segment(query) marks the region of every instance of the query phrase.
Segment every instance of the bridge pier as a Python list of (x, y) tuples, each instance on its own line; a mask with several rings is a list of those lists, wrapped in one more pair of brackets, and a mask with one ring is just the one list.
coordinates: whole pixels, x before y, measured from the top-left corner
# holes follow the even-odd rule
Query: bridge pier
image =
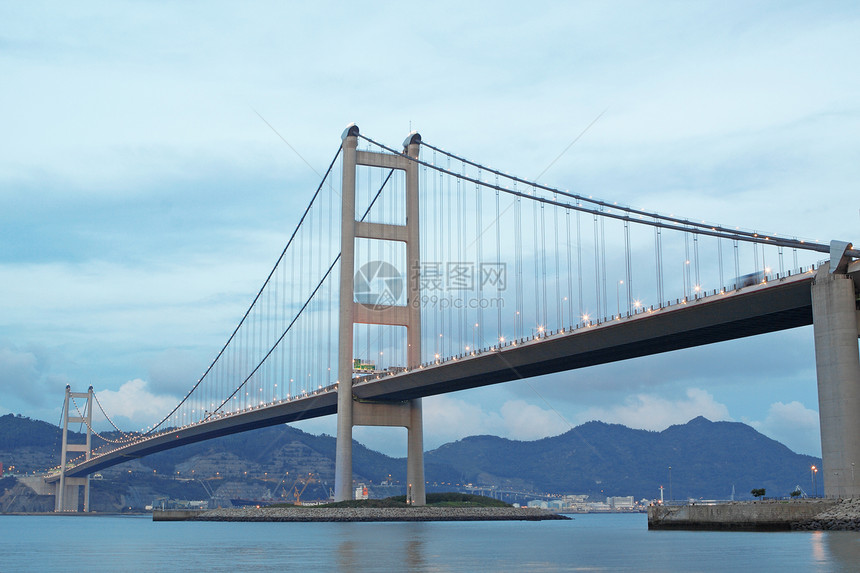
[(860, 312), (857, 308), (858, 301), (856, 277), (860, 272), (857, 261), (849, 266), (850, 260), (843, 255), (846, 248), (851, 249), (851, 244), (836, 244), (837, 250), (832, 250), (830, 263), (819, 267), (812, 286), (812, 305), (822, 450), (824, 491), (827, 498), (860, 498), (860, 352), (857, 347), (860, 334)]
[[(419, 235), (418, 165), (405, 157), (393, 154), (357, 150), (359, 128), (352, 123), (344, 132), (342, 138), (343, 169), (342, 182), (341, 257), (338, 370), (337, 438), (335, 472), (335, 501), (353, 500), (352, 465), (352, 428), (358, 425), (407, 427), (407, 502), (414, 505), (426, 504), (423, 455), (423, 418), (421, 398), (400, 402), (357, 402), (352, 390), (354, 325), (358, 323), (405, 327), (407, 332), (407, 367), (417, 367), (421, 361), (420, 281), (410, 275), (406, 281), (406, 306), (376, 304), (369, 300), (355, 301), (355, 238), (363, 238), (384, 241), (400, 241), (406, 244), (406, 264), (409, 272), (417, 272), (420, 260)], [(406, 182), (406, 226), (355, 220), (355, 198), (356, 169), (358, 165), (404, 171)], [(421, 137), (417, 133), (411, 133), (404, 143), (404, 154), (418, 158)]]

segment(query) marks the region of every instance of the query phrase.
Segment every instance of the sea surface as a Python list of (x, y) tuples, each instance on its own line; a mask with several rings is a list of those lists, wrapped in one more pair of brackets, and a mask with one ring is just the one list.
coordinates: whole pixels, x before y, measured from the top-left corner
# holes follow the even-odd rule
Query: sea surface
[(573, 521), (516, 522), (341, 523), (282, 523), (152, 522), (150, 516), (0, 516), (0, 571), (116, 572), (129, 571), (329, 571), (486, 572), (621, 571), (860, 571), (860, 532), (780, 532), (768, 533), (648, 531), (645, 514), (591, 514), (574, 516)]

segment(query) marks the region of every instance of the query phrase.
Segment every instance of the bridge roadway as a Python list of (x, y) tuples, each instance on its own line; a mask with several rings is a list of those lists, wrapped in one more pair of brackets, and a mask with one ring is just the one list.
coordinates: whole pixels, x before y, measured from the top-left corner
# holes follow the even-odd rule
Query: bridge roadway
[[(540, 338), (506, 342), (502, 347), (482, 351), (472, 356), (461, 356), (396, 374), (372, 376), (354, 380), (353, 392), (357, 399), (375, 401), (397, 401), (446, 393), (713, 343), (812, 324), (811, 285), (814, 274), (807, 272), (721, 294), (717, 293), (651, 311), (643, 309), (631, 316), (565, 331), (546, 332)], [(337, 413), (337, 386), (331, 386), (307, 396), (222, 416), (211, 420), (160, 434), (97, 456), (66, 471), (68, 477), (80, 477), (123, 462), (161, 451), (229, 434)], [(45, 478), (48, 482), (59, 478), (56, 474)]]

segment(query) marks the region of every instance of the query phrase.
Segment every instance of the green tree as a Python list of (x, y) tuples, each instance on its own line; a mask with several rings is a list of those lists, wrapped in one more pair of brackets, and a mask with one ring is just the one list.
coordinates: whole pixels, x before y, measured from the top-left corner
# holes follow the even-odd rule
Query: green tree
[(754, 497), (759, 498), (764, 496), (766, 492), (766, 488), (753, 488), (750, 493), (754, 496)]

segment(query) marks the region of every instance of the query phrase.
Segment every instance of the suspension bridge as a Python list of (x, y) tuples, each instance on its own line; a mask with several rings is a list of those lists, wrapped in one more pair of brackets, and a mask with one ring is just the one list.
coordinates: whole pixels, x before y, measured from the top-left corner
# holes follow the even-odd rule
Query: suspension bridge
[[(846, 241), (821, 242), (678, 217), (618, 204), (511, 175), (427, 143), (413, 131), (398, 149), (373, 140), (352, 124), (343, 132), (342, 142), (282, 252), (234, 330), (187, 394), (160, 421), (137, 432), (123, 432), (94, 450), (91, 443), (93, 405), (103, 411), (94, 392), (77, 393), (66, 387), (61, 464), (43, 477), (56, 493), (56, 511), (78, 510), (82, 488), (87, 512), (90, 474), (134, 458), (228, 434), (325, 415), (337, 414), (335, 500), (352, 498), (352, 428), (358, 425), (407, 427), (407, 501), (420, 506), (425, 503), (421, 398), (429, 396), (813, 324), (827, 496), (860, 496), (847, 470), (860, 460), (860, 361), (858, 357), (860, 252)], [(86, 444), (68, 444), (68, 423), (87, 424)]]

